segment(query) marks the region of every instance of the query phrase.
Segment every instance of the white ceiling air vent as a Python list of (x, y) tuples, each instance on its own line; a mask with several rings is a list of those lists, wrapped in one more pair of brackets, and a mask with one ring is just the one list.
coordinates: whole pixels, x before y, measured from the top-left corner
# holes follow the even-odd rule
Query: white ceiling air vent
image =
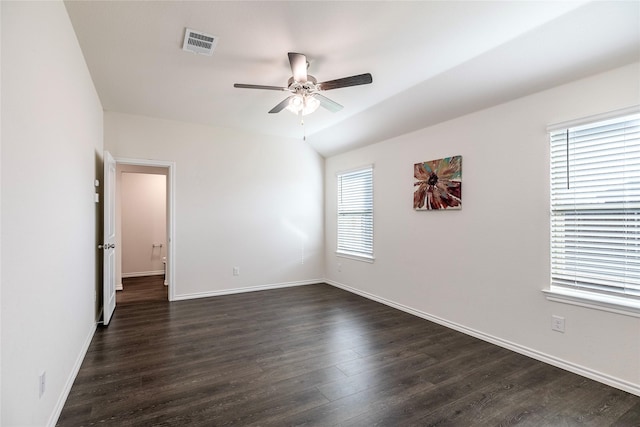
[(183, 50), (204, 55), (211, 56), (218, 41), (218, 37), (186, 28), (184, 41), (183, 44)]

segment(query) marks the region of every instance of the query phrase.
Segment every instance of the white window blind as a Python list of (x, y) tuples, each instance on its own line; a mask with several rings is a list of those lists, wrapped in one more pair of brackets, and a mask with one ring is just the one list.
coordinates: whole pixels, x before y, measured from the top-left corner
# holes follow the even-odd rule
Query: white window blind
[(550, 132), (551, 154), (551, 286), (581, 290), (590, 292), (612, 294), (633, 298), (640, 296), (640, 113)]
[(368, 167), (363, 169), (338, 174), (337, 179), (338, 205), (337, 234), (337, 253), (373, 259), (373, 167)]

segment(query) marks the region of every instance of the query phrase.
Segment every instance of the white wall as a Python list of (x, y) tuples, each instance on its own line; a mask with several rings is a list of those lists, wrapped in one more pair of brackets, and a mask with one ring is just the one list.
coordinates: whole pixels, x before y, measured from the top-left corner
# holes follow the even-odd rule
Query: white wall
[[(2, 280), (1, 264), (2, 256), (1, 251), (2, 243), (0, 238), (0, 424), (2, 421), (2, 369), (2, 354), (1, 350), (2, 346)], [(2, 186), (2, 182), (1, 178), (2, 174), (2, 164), (1, 160), (2, 146), (2, 133), (0, 132), (0, 236), (2, 236), (2, 232), (1, 228), (2, 220), (1, 214), (2, 210), (2, 194), (1, 190)], [(0, 52), (0, 94), (2, 94), (2, 55)], [(2, 33), (1, 29), (2, 17), (2, 8), (0, 4), (0, 47), (2, 44)], [(2, 102), (0, 102), (0, 130), (2, 129)]]
[[(453, 326), (640, 394), (640, 318), (632, 317), (547, 301), (541, 290), (549, 287), (549, 181), (547, 125), (640, 104), (640, 67), (635, 64), (475, 113), (412, 133), (327, 159), (325, 172), (326, 212), (326, 276), (331, 283), (414, 310)], [(374, 248), (376, 261), (372, 264), (336, 257), (336, 172), (374, 163)], [(463, 210), (418, 212), (412, 210), (413, 164), (452, 155), (463, 155)], [(566, 317), (566, 331), (563, 335), (550, 329), (552, 313)]]
[(163, 273), (163, 258), (166, 254), (166, 183), (167, 179), (166, 175), (150, 174), (130, 172), (122, 172), (120, 178), (122, 234), (121, 233), (122, 273), (124, 277), (132, 277)]
[[(324, 277), (323, 180), (324, 160), (302, 140), (286, 140), (200, 125), (108, 112), (105, 116), (105, 146), (115, 157), (175, 162), (175, 283), (170, 284), (176, 299), (212, 295), (261, 286), (312, 283)], [(236, 265), (241, 273), (233, 277), (233, 269)]]
[[(12, 2), (2, 1), (2, 143), (1, 152), (2, 256), (1, 263), (2, 301), (1, 314), (2, 426), (40, 426), (55, 423), (95, 327), (97, 313), (95, 308), (98, 206), (94, 202), (94, 179), (98, 178), (103, 134), (103, 112), (63, 2)], [(46, 390), (42, 398), (38, 397), (38, 375), (46, 370)]]

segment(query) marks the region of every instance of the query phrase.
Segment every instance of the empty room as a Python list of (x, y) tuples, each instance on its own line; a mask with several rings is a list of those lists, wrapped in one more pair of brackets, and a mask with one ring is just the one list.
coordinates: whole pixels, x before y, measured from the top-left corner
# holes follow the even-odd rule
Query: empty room
[(501, 426), (640, 426), (640, 1), (0, 1), (0, 425), (5, 426)]

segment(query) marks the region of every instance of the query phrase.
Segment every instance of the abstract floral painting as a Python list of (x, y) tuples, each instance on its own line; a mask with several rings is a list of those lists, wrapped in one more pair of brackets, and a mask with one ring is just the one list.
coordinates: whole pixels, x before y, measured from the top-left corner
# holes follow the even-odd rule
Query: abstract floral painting
[(440, 159), (414, 164), (414, 193), (413, 206), (415, 210), (461, 209), (462, 156), (453, 156)]

